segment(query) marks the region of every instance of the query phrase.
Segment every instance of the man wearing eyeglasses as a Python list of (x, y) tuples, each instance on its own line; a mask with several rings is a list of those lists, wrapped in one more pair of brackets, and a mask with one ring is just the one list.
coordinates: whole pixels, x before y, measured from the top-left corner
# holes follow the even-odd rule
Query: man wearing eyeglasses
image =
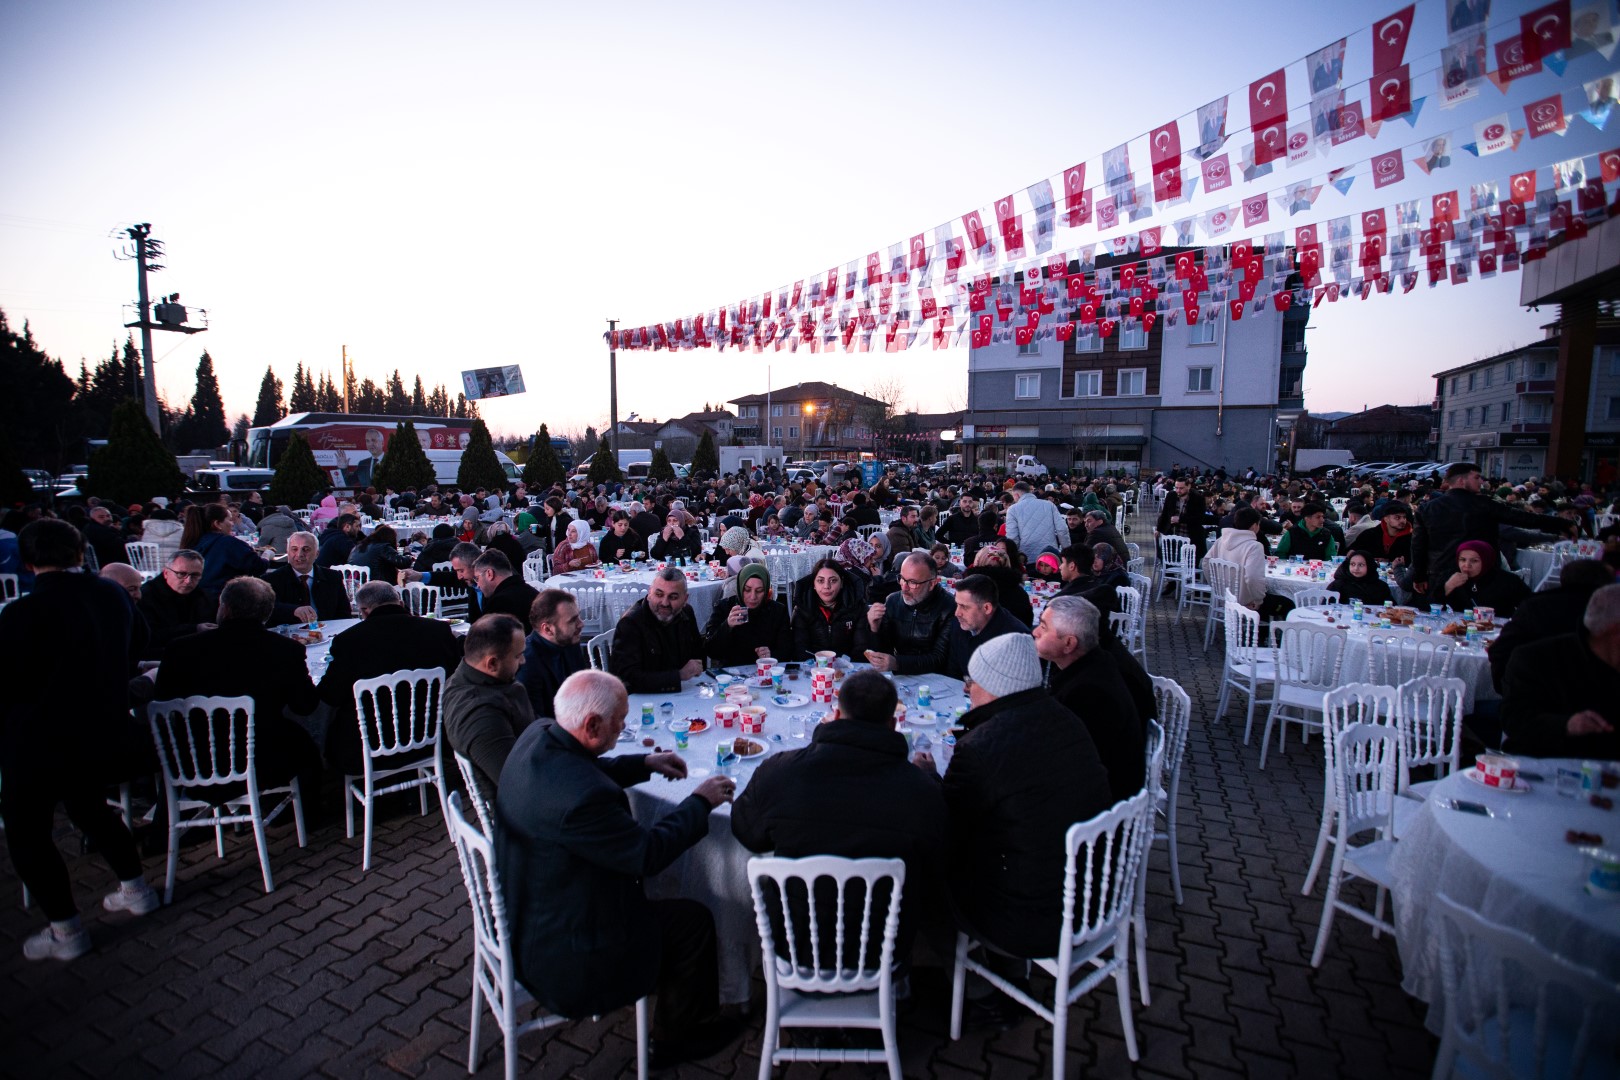
[(145, 659), (160, 659), (171, 641), (213, 627), (218, 607), (199, 586), (203, 569), (203, 557), (195, 551), (184, 548), (174, 554), (159, 575), (143, 587), (138, 607), (151, 629)]
[(901, 564), (898, 592), (889, 596), (884, 603), (874, 603), (868, 609), (866, 623), (857, 630), (856, 647), (877, 670), (908, 674), (939, 673), (945, 671), (950, 641), (949, 629), (955, 613), (954, 599), (937, 587), (938, 577), (932, 558), (922, 552), (905, 556)]

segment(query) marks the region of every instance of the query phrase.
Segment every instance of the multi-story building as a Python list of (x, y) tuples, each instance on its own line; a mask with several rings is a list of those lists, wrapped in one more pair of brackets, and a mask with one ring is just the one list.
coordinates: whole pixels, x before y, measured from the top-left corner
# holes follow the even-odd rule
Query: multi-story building
[(880, 400), (824, 382), (813, 381), (729, 400), (738, 409), (734, 435), (745, 444), (760, 444), (780, 447), (788, 459), (830, 455), (843, 456), (873, 449), (873, 431), (888, 414), (888, 406)]
[(1430, 434), (1433, 424), (1433, 411), (1431, 405), (1403, 406), (1386, 404), (1341, 417), (1328, 423), (1321, 444), (1326, 448), (1347, 450), (1360, 462), (1402, 462), (1425, 460), (1430, 454)]
[(1055, 470), (1139, 472), (1172, 466), (1272, 470), (1291, 424), (1303, 411), (1304, 330), (1310, 311), (1299, 304), (1280, 314), (1268, 306), (1235, 321), (1225, 315), (1193, 324), (1159, 322), (1151, 332), (1120, 330), (1107, 339), (1081, 325), (1067, 343), (1048, 338), (1021, 346), (1009, 341), (972, 349), (969, 355), (969, 405), (961, 442), (979, 468), (1000, 468), (1028, 453)]
[(663, 449), (671, 461), (686, 462), (690, 461), (706, 429), (717, 445), (729, 445), (733, 439), (735, 416), (727, 410), (710, 409), (691, 413), (665, 421), (621, 421), (619, 427), (619, 449)]
[[(1522, 347), (1436, 373), (1434, 448), (1440, 461), (1475, 461), (1487, 476), (1517, 482), (1545, 475), (1559, 357), (1558, 324), (1551, 324), (1545, 338)], [(1604, 318), (1599, 321), (1588, 409), (1582, 477), (1615, 475), (1617, 442), (1620, 438), (1620, 321)]]

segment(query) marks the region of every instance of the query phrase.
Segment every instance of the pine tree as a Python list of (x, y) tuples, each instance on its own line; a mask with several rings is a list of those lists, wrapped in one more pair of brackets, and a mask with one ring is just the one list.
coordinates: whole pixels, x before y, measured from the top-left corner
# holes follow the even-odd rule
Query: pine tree
[(188, 438), (183, 439), (176, 433), (177, 441), (189, 449), (215, 448), (227, 442), (230, 435), (218, 381), (210, 354), (205, 349), (200, 358), (197, 369), (197, 387), (189, 412)]
[(314, 382), (300, 360), (296, 366), (288, 405), (290, 413), (316, 412), (317, 402)]
[(282, 403), (283, 395), (283, 384), (275, 375), (272, 367), (268, 367), (262, 379), (257, 401), (251, 424), (256, 427), (270, 426), (280, 420), (285, 413)]
[(307, 440), (302, 432), (294, 430), (276, 467), (275, 474), (265, 496), (267, 502), (272, 505), (286, 505), (294, 509), (301, 509), (313, 503), (317, 495), (329, 488), (330, 480), (317, 464)]
[(545, 489), (566, 479), (561, 463), (551, 442), (547, 426), (543, 423), (535, 437), (534, 448), (527, 458), (521, 478), (531, 492)]
[(232, 426), (231, 438), (235, 442), (245, 442), (250, 428), (253, 426), (252, 419), (245, 413), (239, 415)]
[(406, 392), (399, 370), (395, 369), (386, 382), (386, 409), (388, 414), (402, 416), (410, 414), (411, 402)]
[(329, 373), (323, 373), (316, 395), (316, 411), (330, 413), (343, 413), (343, 399), (337, 387), (334, 383)]
[(178, 467), (174, 455), (165, 449), (157, 433), (152, 430), (141, 402), (129, 397), (114, 410), (109, 427), (107, 444), (90, 455), (89, 472), (80, 487), (85, 494), (110, 499), (121, 505), (147, 501), (155, 496), (176, 497), (185, 485), (185, 478)]
[(712, 432), (706, 427), (694, 452), (690, 468), (693, 475), (717, 475), (719, 471), (719, 459)]
[(675, 473), (672, 465), (663, 449), (659, 447), (654, 449), (647, 475), (648, 480), (654, 482), (671, 481), (675, 479)]
[(351, 391), (349, 398), (349, 410), (355, 414), (378, 415), (385, 413), (385, 397), (383, 393), (369, 377), (360, 382), (357, 388)]
[(468, 418), (468, 402), (464, 393), (458, 393), (455, 402), (451, 415), (453, 418)]
[(406, 420), (398, 424), (381, 462), (373, 472), (372, 483), (379, 491), (419, 490), (436, 482), (435, 470), (422, 447), (412, 421)]
[(336, 388), (336, 404), (333, 411), (361, 411), (354, 406), (359, 394), (359, 387), (352, 366), (343, 375), (343, 385)]
[(463, 452), (457, 475), (457, 486), (466, 493), (481, 488), (497, 491), (505, 491), (508, 481), (502, 465), (496, 456), (489, 430), (482, 420), (473, 420), (467, 447)]
[(450, 417), (450, 406), (447, 393), (444, 386), (440, 383), (427, 398), (427, 408), (424, 415), (438, 417)]
[(623, 474), (613, 452), (609, 448), (605, 437), (599, 441), (598, 447), (593, 455), (587, 475), (589, 482), (593, 485), (623, 483)]
[(410, 411), (409, 415), (418, 416), (426, 415), (427, 403), (422, 381), (420, 375), (416, 375), (410, 403)]
[[(59, 362), (47, 356), (34, 339), (26, 322), (21, 336), (12, 331), (0, 310), (0, 434), (0, 440), (8, 440), (19, 461), (35, 466), (58, 469), (64, 465), (68, 446), (81, 434), (84, 410), (76, 398), (78, 388)], [(81, 364), (83, 386), (88, 386), (89, 374)]]
[(35, 496), (32, 486), (13, 452), (10, 439), (0, 433), (0, 507), (7, 510), (24, 505), (34, 500)]

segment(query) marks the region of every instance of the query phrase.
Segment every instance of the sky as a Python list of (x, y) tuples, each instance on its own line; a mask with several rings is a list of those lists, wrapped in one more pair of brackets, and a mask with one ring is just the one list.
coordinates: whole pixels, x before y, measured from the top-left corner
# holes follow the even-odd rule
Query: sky
[[(209, 310), (207, 334), (155, 336), (160, 392), (177, 405), (190, 399), (201, 349), (212, 354), (230, 415), (251, 411), (267, 364), (289, 384), (295, 362), (336, 375), (345, 345), (360, 376), (380, 382), (394, 369), (457, 389), (463, 368), (520, 363), (530, 393), (482, 406), (496, 433), (583, 429), (608, 415), (606, 319), (634, 326), (708, 310), (856, 259), (1050, 176), (1227, 92), (1240, 109), (1247, 82), (1348, 34), (1347, 78), (1368, 64), (1366, 27), (1398, 4), (1156, 0), (1151, 17), (1114, 4), (1015, 1), (996, 4), (542, 3), (240, 4), (59, 2), (0, 8), (0, 99), (7, 117), (7, 168), (0, 173), (0, 307), (75, 373), (123, 341), (136, 270), (114, 257), (123, 227), (149, 221), (168, 254), (150, 288)], [(1305, 393), (1313, 412), (1430, 400), (1433, 372), (1535, 339), (1551, 315), (1519, 308), (1517, 274), (1493, 280), (1320, 307), (1312, 316)], [(619, 415), (674, 417), (707, 403), (817, 378), (859, 390), (893, 379), (906, 387), (901, 406), (936, 412), (965, 405), (967, 351), (890, 354), (619, 353)], [(1365, 176), (1348, 197), (1325, 193), (1318, 218), (1428, 194), (1438, 183), (1410, 178), (1373, 198)], [(1408, 57), (1437, 51), (1444, 17), (1437, 0), (1419, 3)], [(1596, 152), (1608, 138), (1573, 120), (1568, 152)], [(1405, 142), (1461, 120), (1430, 106)], [(1518, 154), (1473, 163), (1483, 176), (1506, 176)], [(1500, 17), (1530, 7), (1496, 1)]]

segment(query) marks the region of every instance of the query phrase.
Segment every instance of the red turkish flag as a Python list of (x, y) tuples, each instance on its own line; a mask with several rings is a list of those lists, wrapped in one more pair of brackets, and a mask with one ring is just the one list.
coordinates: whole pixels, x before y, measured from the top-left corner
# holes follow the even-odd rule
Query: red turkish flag
[(1167, 201), (1180, 198), (1182, 191), (1182, 182), (1180, 169), (1181, 148), (1177, 121), (1172, 121), (1153, 130), (1149, 137), (1149, 143), (1155, 201)]
[(1604, 186), (1600, 181), (1590, 180), (1577, 191), (1577, 209), (1582, 212), (1592, 212), (1604, 210), (1606, 203)]
[(1232, 262), (1234, 266), (1246, 263), (1250, 259), (1253, 249), (1251, 241), (1244, 239), (1234, 243), (1232, 247)]
[(1255, 165), (1264, 165), (1287, 156), (1287, 130), (1285, 121), (1263, 127), (1254, 133), (1253, 148)]
[(971, 348), (983, 348), (988, 346), (989, 342), (989, 335), (974, 331), (971, 335)]
[(1362, 231), (1364, 236), (1383, 235), (1387, 232), (1387, 221), (1383, 209), (1376, 209), (1361, 213), (1361, 220)]
[(1120, 278), (1122, 291), (1130, 292), (1135, 286), (1137, 275), (1137, 267), (1133, 264), (1123, 267)]
[(1249, 110), (1251, 131), (1258, 133), (1267, 128), (1279, 124), (1285, 127), (1288, 113), (1285, 69), (1278, 69), (1272, 73), (1251, 83), (1249, 87)]
[(1081, 299), (1085, 294), (1085, 283), (1083, 275), (1077, 274), (1068, 278), (1067, 294), (1070, 299)]
[(1056, 325), (1056, 336), (1058, 341), (1063, 342), (1069, 341), (1073, 336), (1076, 324), (1071, 321), (1061, 323)]
[(989, 237), (983, 222), (981, 211), (976, 210), (964, 215), (961, 219), (967, 239), (968, 246), (973, 249), (981, 249), (989, 243)]
[[(1022, 248), (1022, 232), (1019, 216), (1015, 210), (1014, 196), (1009, 195), (996, 202), (995, 207), (998, 227), (1005, 246), (1009, 252)], [(1017, 245), (1013, 243), (1015, 236), (1018, 241)]]
[(1555, 0), (1550, 3), (1521, 16), (1521, 36), (1523, 43), (1523, 51), (1526, 61), (1538, 60), (1550, 54), (1570, 47), (1572, 42), (1569, 0)]
[(1286, 311), (1291, 306), (1293, 299), (1293, 293), (1286, 291), (1274, 294), (1272, 298), (1274, 307), (1279, 312)]
[[(1525, 207), (1513, 201), (1505, 201), (1500, 204), (1501, 219), (1504, 226), (1509, 229), (1519, 227), (1523, 227), (1526, 223)], [(1511, 234), (1508, 239), (1511, 243)]]
[(1174, 277), (1178, 280), (1185, 280), (1191, 277), (1195, 268), (1196, 262), (1194, 255), (1188, 252), (1178, 253), (1175, 259)]
[(1460, 219), (1460, 210), (1456, 191), (1452, 191), (1433, 195), (1431, 218), (1433, 222), (1454, 222)]
[(1523, 106), (1531, 138), (1536, 138), (1549, 134), (1561, 134), (1567, 129), (1561, 91), (1547, 97)]
[(1601, 153), (1599, 157), (1601, 172), (1601, 178), (1604, 183), (1612, 183), (1620, 179), (1620, 148)]
[(1244, 310), (1245, 305), (1243, 300), (1234, 300), (1229, 303), (1230, 316), (1233, 321), (1241, 320)]
[(1409, 66), (1402, 65), (1397, 68), (1386, 71), (1374, 78), (1370, 83), (1371, 94), (1370, 119), (1375, 122), (1387, 121), (1411, 112), (1411, 91)]
[(1097, 305), (1094, 303), (1086, 303), (1081, 305), (1079, 321), (1083, 324), (1088, 325), (1096, 322), (1097, 312)]
[(1115, 320), (1111, 319), (1105, 319), (1099, 325), (1099, 332), (1103, 338), (1107, 338), (1111, 336), (1116, 326)]
[(1404, 180), (1404, 163), (1400, 149), (1372, 158), (1372, 178), (1375, 189)]
[(909, 244), (910, 257), (909, 268), (915, 270), (924, 270), (929, 264), (929, 253), (925, 234), (917, 234), (910, 239)]
[(1256, 282), (1252, 279), (1246, 279), (1238, 284), (1240, 298), (1245, 301), (1252, 301), (1256, 293)]
[(1513, 175), (1510, 180), (1510, 198), (1512, 202), (1522, 205), (1534, 203), (1536, 192), (1536, 171), (1533, 169)]
[(1031, 328), (1027, 327), (1019, 327), (1015, 329), (1015, 340), (1018, 345), (1022, 346), (1026, 346), (1032, 343), (1035, 331)]
[(1064, 171), (1065, 213), (1065, 223), (1070, 227), (1077, 227), (1089, 220), (1091, 201), (1085, 187), (1085, 166), (1082, 162)]
[(1157, 317), (1155, 312), (1148, 312), (1143, 317), (1143, 327), (1145, 332), (1151, 332), (1155, 324)]
[(1372, 71), (1385, 72), (1403, 64), (1405, 51), (1412, 24), (1415, 5), (1408, 6), (1374, 23), (1372, 28), (1373, 56)]
[(1134, 317), (1140, 317), (1144, 312), (1145, 302), (1141, 296), (1130, 297), (1129, 306), (1129, 314)]

